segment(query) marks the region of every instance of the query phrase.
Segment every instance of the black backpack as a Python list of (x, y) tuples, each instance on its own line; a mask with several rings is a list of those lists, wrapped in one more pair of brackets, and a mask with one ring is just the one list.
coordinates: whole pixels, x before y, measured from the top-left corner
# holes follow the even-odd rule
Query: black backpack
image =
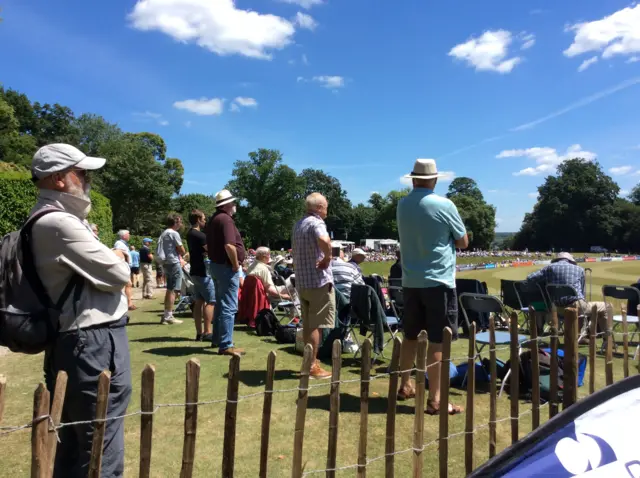
[(280, 325), (278, 320), (274, 313), (271, 309), (265, 308), (260, 311), (256, 317), (256, 332), (258, 336), (275, 336), (277, 330)]
[(38, 211), (28, 218), (20, 231), (15, 231), (5, 235), (0, 243), (0, 345), (8, 347), (11, 351), (29, 354), (36, 354), (42, 352), (54, 341), (58, 331), (60, 311), (73, 290), (76, 289), (76, 299), (84, 281), (80, 275), (74, 275), (65, 288), (57, 303), (53, 303), (36, 271), (32, 246), (32, 226), (38, 219), (51, 212), (65, 212), (55, 207), (47, 207)]

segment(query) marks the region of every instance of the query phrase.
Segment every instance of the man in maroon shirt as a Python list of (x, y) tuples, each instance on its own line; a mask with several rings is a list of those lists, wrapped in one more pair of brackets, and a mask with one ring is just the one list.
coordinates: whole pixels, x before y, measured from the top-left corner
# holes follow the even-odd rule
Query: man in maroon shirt
[(240, 273), (246, 254), (243, 241), (233, 219), (236, 209), (236, 198), (227, 190), (222, 190), (216, 194), (216, 212), (211, 218), (205, 228), (210, 265), (210, 274), (215, 284), (216, 306), (214, 314), (214, 328), (212, 342), (212, 347), (218, 347), (220, 355), (244, 354), (243, 350), (234, 346), (233, 339), (233, 334), (235, 318), (238, 308), (238, 297)]

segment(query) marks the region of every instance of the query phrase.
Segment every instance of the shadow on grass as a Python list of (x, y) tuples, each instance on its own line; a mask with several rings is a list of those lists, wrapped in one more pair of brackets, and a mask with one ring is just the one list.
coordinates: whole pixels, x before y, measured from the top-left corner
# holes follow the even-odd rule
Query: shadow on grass
[(155, 321), (153, 322), (129, 322), (127, 325), (127, 327), (135, 326), (148, 325), (160, 325), (160, 323), (159, 321)]
[(162, 336), (160, 337), (146, 337), (134, 340), (130, 340), (130, 342), (146, 343), (167, 342), (194, 342), (192, 339), (184, 337), (176, 337)]
[(151, 354), (169, 357), (181, 357), (201, 354), (210, 355), (218, 355), (214, 348), (206, 347), (197, 347), (177, 346), (172, 347), (160, 347), (144, 350), (143, 353)]
[[(266, 378), (266, 371), (254, 370), (241, 370), (238, 375), (240, 382), (249, 387), (257, 387), (264, 386)], [(276, 370), (274, 377), (274, 381), (299, 379), (299, 372), (292, 370)], [(228, 379), (228, 373), (224, 373), (223, 377)]]
[[(360, 397), (350, 394), (340, 393), (340, 412), (350, 412), (359, 413), (361, 404)], [(369, 414), (387, 414), (388, 401), (386, 397), (382, 397), (370, 396), (368, 400), (369, 406), (368, 408)], [(310, 396), (308, 399), (308, 408), (330, 411), (330, 395), (324, 395), (322, 396)], [(397, 414), (413, 414), (415, 411), (415, 406), (398, 403), (396, 411)]]

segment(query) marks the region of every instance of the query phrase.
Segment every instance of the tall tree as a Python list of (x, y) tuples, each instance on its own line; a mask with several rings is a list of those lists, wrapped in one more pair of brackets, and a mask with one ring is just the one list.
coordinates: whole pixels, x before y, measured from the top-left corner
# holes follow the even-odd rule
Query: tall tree
[(371, 197), (377, 205), (373, 208), (378, 212), (370, 232), (374, 238), (385, 239), (398, 239), (398, 232), (396, 218), (397, 207), (400, 200), (410, 192), (409, 187), (401, 190), (392, 190), (380, 201), (377, 196), (374, 199), (375, 193)]
[(96, 155), (103, 144), (123, 136), (123, 133), (117, 125), (107, 122), (103, 117), (92, 114), (84, 114), (76, 119), (75, 124), (78, 134), (79, 142), (78, 146), (86, 155)]
[(75, 125), (75, 118), (71, 108), (57, 104), (52, 105), (48, 104), (41, 105), (36, 102), (33, 107), (36, 117), (36, 131), (31, 133), (35, 137), (38, 147), (53, 143), (59, 143), (78, 144), (79, 140), (78, 135), (78, 131)]
[(25, 166), (29, 165), (36, 148), (34, 139), (29, 134), (21, 134), (19, 131), (19, 123), (14, 113), (14, 108), (9, 104), (0, 95), (0, 160), (9, 163), (19, 164)]
[(198, 209), (204, 212), (207, 217), (211, 216), (215, 212), (216, 206), (215, 198), (216, 197), (198, 193), (192, 193), (175, 196), (172, 201), (172, 209), (181, 214), (186, 219), (193, 209)]
[(450, 185), (446, 196), (455, 203), (463, 220), (469, 236), (470, 244), (471, 248), (489, 249), (494, 241), (495, 235), (496, 221), (495, 217), (496, 209), (492, 205), (487, 204), (475, 180), (465, 177), (460, 177), (454, 179)]
[(239, 200), (237, 219), (239, 228), (251, 244), (257, 246), (264, 245), (268, 246), (273, 242), (285, 238), (290, 238), (294, 222), (300, 217), (303, 210), (303, 202), (305, 187), (304, 182), (293, 169), (284, 164), (281, 153), (277, 150), (261, 149), (249, 154), (249, 159), (236, 161), (233, 170), (233, 178), (226, 186)]
[(638, 206), (640, 206), (640, 183), (634, 187), (629, 195), (629, 200), (634, 204)]
[(299, 177), (304, 181), (305, 187), (305, 196), (313, 192), (320, 192), (327, 198), (329, 205), (328, 216), (326, 220), (327, 227), (329, 231), (333, 231), (336, 237), (348, 238), (350, 230), (350, 221), (351, 203), (347, 197), (347, 193), (342, 187), (339, 180), (321, 170), (313, 169), (309, 168), (302, 171)]
[(362, 239), (371, 238), (371, 233), (372, 227), (376, 220), (378, 213), (374, 208), (363, 204), (359, 204), (353, 208), (351, 212), (351, 232), (349, 238), (358, 245)]
[(37, 117), (32, 104), (26, 95), (11, 89), (5, 89), (0, 86), (0, 95), (9, 105), (13, 107), (15, 117), (18, 122), (18, 132), (22, 134), (35, 134), (37, 131)]
[(522, 227), (514, 241), (516, 247), (543, 250), (553, 248), (586, 251), (593, 245), (607, 246), (611, 244), (615, 228), (618, 222), (615, 205), (619, 191), (618, 185), (608, 176), (603, 171), (599, 164), (581, 159), (571, 159), (558, 166), (557, 176), (548, 176), (539, 190), (539, 199), (532, 213), (526, 214)]
[(447, 198), (451, 199), (456, 196), (466, 196), (480, 201), (484, 201), (484, 198), (475, 180), (467, 177), (458, 177), (453, 180), (449, 186), (446, 196)]
[(181, 161), (176, 158), (167, 158), (164, 162), (164, 167), (168, 174), (169, 178), (169, 183), (172, 187), (175, 194), (179, 194), (183, 183), (184, 168)]

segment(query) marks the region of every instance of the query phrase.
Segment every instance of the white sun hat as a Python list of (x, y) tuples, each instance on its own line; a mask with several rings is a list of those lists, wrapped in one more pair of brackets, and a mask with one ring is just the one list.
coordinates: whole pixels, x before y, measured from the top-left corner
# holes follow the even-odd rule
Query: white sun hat
[(409, 174), (405, 175), (406, 178), (427, 179), (431, 179), (444, 176), (438, 173), (435, 159), (420, 159), (420, 158), (415, 161), (413, 171)]
[(224, 189), (215, 194), (216, 203), (216, 207), (219, 207), (235, 201), (236, 201), (236, 198), (232, 195), (230, 191)]

